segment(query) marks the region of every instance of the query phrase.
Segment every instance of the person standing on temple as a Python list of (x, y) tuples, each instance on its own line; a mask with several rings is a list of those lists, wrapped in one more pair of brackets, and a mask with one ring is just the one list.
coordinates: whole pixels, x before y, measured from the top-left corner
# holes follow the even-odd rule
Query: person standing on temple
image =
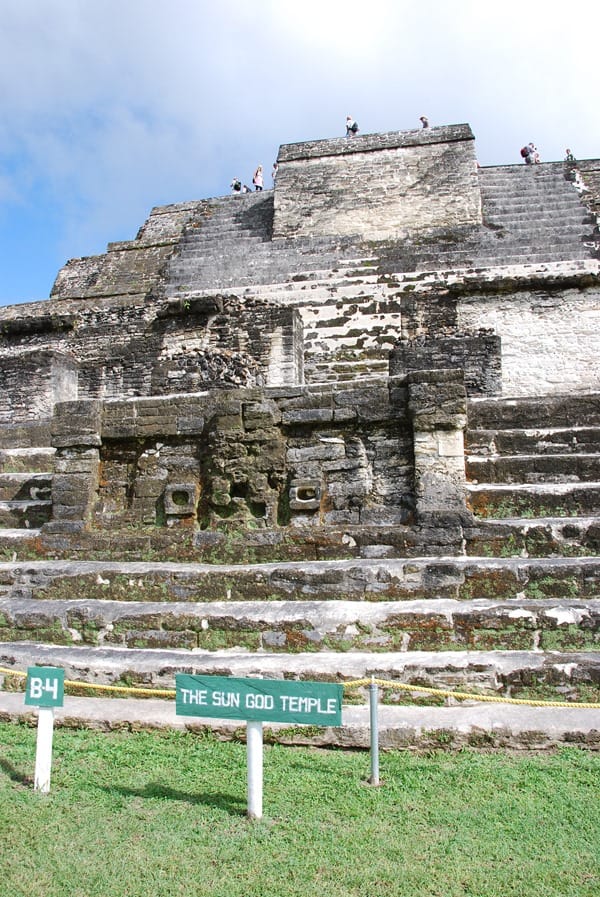
[(253, 184), (255, 188), (255, 191), (262, 191), (264, 186), (263, 171), (262, 165), (259, 164), (254, 174), (253, 179)]

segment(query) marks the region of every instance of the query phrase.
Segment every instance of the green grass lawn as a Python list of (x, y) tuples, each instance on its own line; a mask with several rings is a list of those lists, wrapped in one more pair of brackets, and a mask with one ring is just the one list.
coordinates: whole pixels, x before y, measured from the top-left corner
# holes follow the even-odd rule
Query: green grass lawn
[(264, 820), (252, 822), (246, 819), (246, 746), (183, 733), (102, 734), (58, 729), (55, 733), (52, 790), (48, 796), (32, 791), (36, 730), (15, 724), (0, 724), (1, 897), (166, 897), (172, 895), (226, 897), (385, 897), (585, 897), (600, 894), (600, 756), (573, 749), (541, 755), (463, 752), (420, 755), (402, 752), (381, 755), (382, 788), (367, 786), (369, 754), (266, 746), (264, 766)]

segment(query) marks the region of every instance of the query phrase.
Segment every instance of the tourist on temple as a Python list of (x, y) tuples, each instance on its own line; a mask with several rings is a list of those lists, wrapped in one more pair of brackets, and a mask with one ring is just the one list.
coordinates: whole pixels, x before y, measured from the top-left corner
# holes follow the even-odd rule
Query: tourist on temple
[(359, 129), (357, 123), (350, 114), (346, 118), (346, 137), (353, 137), (357, 134)]
[(263, 170), (262, 165), (259, 164), (254, 174), (252, 183), (255, 187), (255, 191), (262, 191), (264, 185)]

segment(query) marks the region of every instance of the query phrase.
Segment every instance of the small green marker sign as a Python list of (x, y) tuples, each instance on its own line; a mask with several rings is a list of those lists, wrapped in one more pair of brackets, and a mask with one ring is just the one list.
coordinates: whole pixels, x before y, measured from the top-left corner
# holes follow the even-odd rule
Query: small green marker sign
[(341, 722), (343, 691), (343, 685), (328, 683), (176, 674), (176, 714), (181, 715), (226, 719), (266, 721), (301, 725), (339, 726)]
[(64, 670), (51, 667), (28, 667), (25, 701), (25, 705), (48, 708), (64, 706)]

